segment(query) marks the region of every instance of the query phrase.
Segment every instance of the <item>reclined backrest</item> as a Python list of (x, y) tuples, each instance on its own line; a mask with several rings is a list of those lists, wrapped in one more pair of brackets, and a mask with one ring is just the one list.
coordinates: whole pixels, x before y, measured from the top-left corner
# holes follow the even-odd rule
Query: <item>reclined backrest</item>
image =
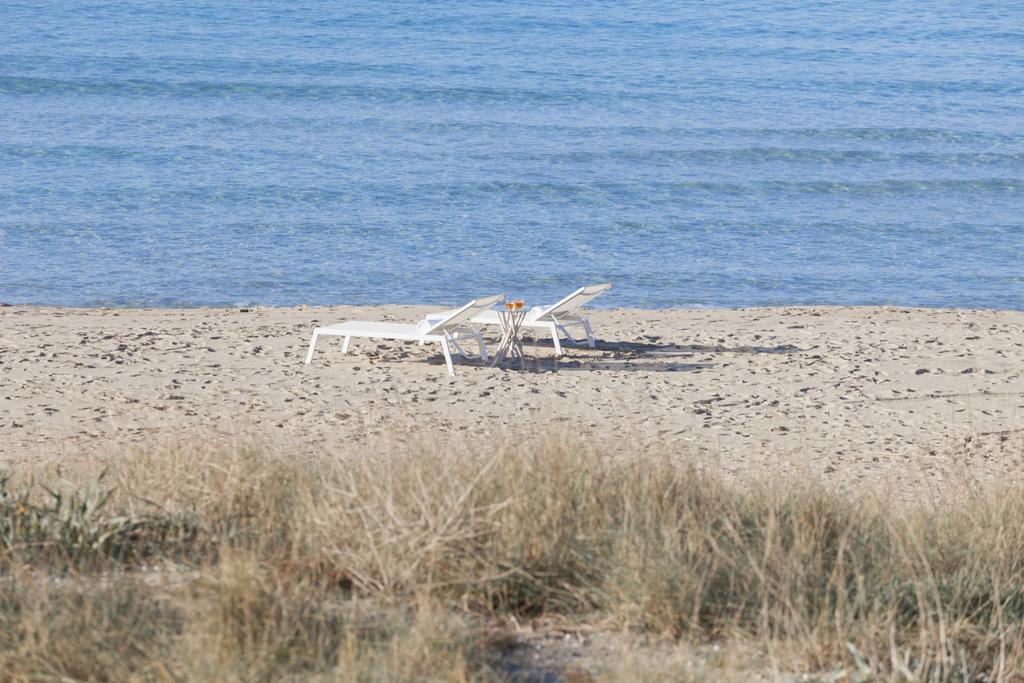
[(444, 317), (439, 319), (422, 332), (429, 333), (457, 327), (466, 323), (486, 309), (505, 299), (505, 294), (500, 294), (481, 298), (473, 300)]
[(585, 305), (611, 288), (612, 283), (589, 285), (579, 288), (561, 300), (545, 309), (535, 320), (546, 319), (573, 312)]

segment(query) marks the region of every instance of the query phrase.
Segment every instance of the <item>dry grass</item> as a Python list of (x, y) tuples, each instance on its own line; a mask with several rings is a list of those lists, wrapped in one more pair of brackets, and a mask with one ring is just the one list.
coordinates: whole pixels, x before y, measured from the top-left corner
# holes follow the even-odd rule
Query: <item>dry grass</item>
[[(279, 448), (183, 448), (9, 475), (0, 495), (0, 664), (6, 680), (395, 680), (492, 680), (508, 675), (492, 625), (498, 618), (555, 615), (693, 645), (744, 642), (767, 675), (803, 671), (858, 680), (1012, 680), (1024, 678), (1024, 489), (964, 491), (942, 509), (895, 507), (883, 497), (841, 495), (816, 483), (751, 482), (741, 490), (668, 457), (603, 453), (597, 445), (547, 441), (478, 452), (466, 447), (394, 447), (382, 453), (341, 452), (300, 459)], [(673, 658), (636, 656), (591, 662), (586, 669), (604, 679), (717, 678), (715, 660), (687, 661), (666, 674)]]

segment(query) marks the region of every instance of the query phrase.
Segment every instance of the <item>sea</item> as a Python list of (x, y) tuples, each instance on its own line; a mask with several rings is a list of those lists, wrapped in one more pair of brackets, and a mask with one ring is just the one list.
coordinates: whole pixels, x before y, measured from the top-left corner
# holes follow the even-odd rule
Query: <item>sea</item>
[(613, 289), (594, 304), (649, 308), (802, 305), (879, 305), (1024, 309), (1024, 1), (920, 2), (463, 1), (0, 0), (0, 303), (101, 307), (161, 307), (413, 303), (454, 304), (493, 292), (544, 304), (588, 283), (613, 282)]

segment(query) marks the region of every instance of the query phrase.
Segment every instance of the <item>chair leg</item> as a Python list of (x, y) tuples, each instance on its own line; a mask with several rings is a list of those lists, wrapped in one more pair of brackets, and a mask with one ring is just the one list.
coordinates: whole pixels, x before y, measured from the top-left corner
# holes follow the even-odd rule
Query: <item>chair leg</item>
[(455, 354), (462, 358), (469, 358), (465, 351), (458, 342), (457, 338), (453, 335), (448, 336), (449, 349)]
[(487, 348), (482, 335), (478, 329), (474, 331), (477, 341), (481, 360), (486, 363), (488, 359), (488, 355)]
[(558, 327), (554, 322), (550, 326), (555, 352), (556, 357), (559, 357), (563, 354), (560, 340), (559, 338)]
[(345, 336), (342, 347), (342, 352), (343, 354), (347, 353), (350, 345), (351, 336)]
[(448, 370), (449, 375), (453, 375), (455, 374), (450, 351), (447, 340), (443, 339), (442, 338), (441, 342), (442, 350), (444, 355)]
[(596, 341), (592, 332), (589, 322), (588, 318), (584, 317), (581, 320), (583, 326), (586, 334), (588, 346), (592, 349), (596, 347)]
[(318, 338), (318, 332), (314, 331), (310, 343), (305, 361), (305, 364), (309, 364), (311, 362), (314, 352)]

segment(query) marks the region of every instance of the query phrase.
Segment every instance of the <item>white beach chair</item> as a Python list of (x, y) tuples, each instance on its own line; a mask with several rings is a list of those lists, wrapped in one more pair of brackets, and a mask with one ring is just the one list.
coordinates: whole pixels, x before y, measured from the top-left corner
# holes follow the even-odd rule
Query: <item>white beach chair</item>
[[(611, 288), (611, 282), (581, 287), (554, 304), (546, 306), (534, 306), (527, 314), (522, 323), (522, 327), (542, 328), (551, 332), (556, 355), (562, 356), (562, 345), (559, 337), (562, 333), (569, 342), (578, 344), (584, 342), (573, 337), (570, 328), (582, 327), (589, 348), (595, 348), (595, 340), (588, 318), (582, 313), (581, 308)], [(488, 308), (471, 319), (473, 323), (484, 325), (500, 325), (498, 312)], [(428, 314), (427, 320), (438, 320), (452, 312)]]
[(428, 341), (440, 343), (450, 376), (455, 374), (451, 354), (451, 347), (461, 356), (468, 357), (459, 344), (458, 339), (462, 333), (468, 333), (477, 339), (481, 360), (487, 361), (486, 346), (480, 333), (471, 323), (471, 319), (504, 299), (504, 295), (495, 295), (474, 300), (435, 319), (425, 319), (417, 324), (379, 322), (349, 321), (325, 327), (317, 327), (313, 332), (305, 363), (311, 362), (319, 336), (343, 336), (342, 353), (347, 353), (351, 338), (360, 337), (418, 341), (421, 345)]

